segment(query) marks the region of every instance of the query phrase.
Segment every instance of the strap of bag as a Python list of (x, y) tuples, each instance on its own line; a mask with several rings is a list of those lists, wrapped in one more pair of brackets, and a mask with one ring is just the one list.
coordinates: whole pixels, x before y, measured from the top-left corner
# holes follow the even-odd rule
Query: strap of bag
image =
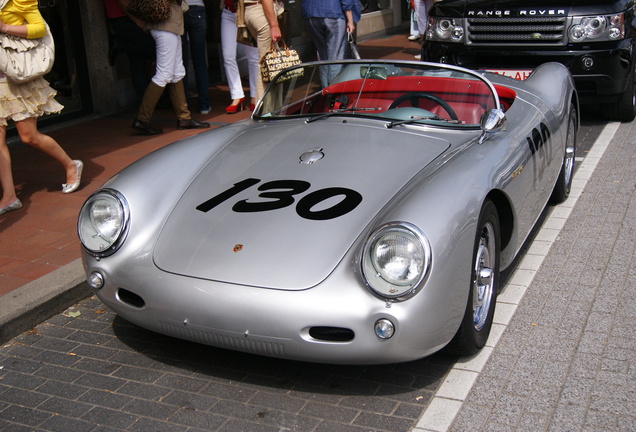
[[(264, 63), (269, 54), (270, 54), (275, 57), (276, 57), (278, 52), (285, 51), (290, 51), (282, 38), (275, 42), (271, 42), (270, 50), (260, 59), (260, 63)], [(282, 44), (282, 48), (279, 46), (279, 41), (283, 43)]]
[(245, 9), (244, 0), (238, 0), (236, 12), (236, 23), (237, 27), (246, 27), (244, 19)]
[(287, 50), (289, 49), (284, 40), (282, 38), (275, 42), (273, 41), (271, 42), (270, 51), (274, 50), (279, 51), (283, 50)]

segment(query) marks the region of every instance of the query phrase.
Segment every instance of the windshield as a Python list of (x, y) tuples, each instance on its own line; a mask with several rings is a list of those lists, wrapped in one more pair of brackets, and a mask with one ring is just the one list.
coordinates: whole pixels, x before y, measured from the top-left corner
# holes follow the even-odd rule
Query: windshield
[[(490, 110), (501, 108), (495, 87), (478, 73), (460, 68), (440, 64), (380, 61), (354, 61), (305, 63), (279, 74), (267, 89), (260, 105), (254, 113), (254, 117), (265, 119), (299, 117), (306, 118), (308, 122), (317, 121), (332, 116), (351, 116), (373, 118), (388, 121), (390, 126), (401, 124), (433, 124), (458, 127), (479, 126), (482, 115)], [(339, 71), (332, 82), (323, 82), (324, 68), (334, 68)]]

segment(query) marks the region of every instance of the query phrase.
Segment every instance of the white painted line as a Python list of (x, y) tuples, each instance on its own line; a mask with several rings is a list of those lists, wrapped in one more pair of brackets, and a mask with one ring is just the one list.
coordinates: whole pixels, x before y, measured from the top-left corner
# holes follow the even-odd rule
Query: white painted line
[(503, 303), (509, 303), (517, 305), (519, 304), (522, 298), (525, 293), (526, 286), (506, 284), (506, 289), (498, 297), (498, 302)]
[(606, 125), (576, 172), (569, 198), (563, 203), (553, 208), (524, 257), (517, 266), (497, 302), (490, 337), (484, 349), (477, 356), (459, 360), (454, 366), (413, 429), (412, 432), (447, 432), (460, 410), (473, 385), (510, 321), (531, 282), (561, 230), (604, 153), (619, 127), (621, 123), (613, 122)]
[(442, 398), (458, 400), (462, 401), (467, 397), (470, 390), (478, 375), (477, 372), (462, 370), (455, 368), (453, 368), (447, 376), (441, 386), (436, 393)]
[(476, 354), (472, 356), (463, 358), (457, 361), (455, 368), (459, 370), (478, 372), (481, 372), (485, 366), (490, 355), (493, 349), (491, 346), (486, 346)]
[[(456, 415), (462, 407), (462, 401), (453, 400), (435, 397), (431, 402), (414, 430), (423, 431), (446, 432), (451, 425)], [(419, 426), (421, 422), (424, 426)]]

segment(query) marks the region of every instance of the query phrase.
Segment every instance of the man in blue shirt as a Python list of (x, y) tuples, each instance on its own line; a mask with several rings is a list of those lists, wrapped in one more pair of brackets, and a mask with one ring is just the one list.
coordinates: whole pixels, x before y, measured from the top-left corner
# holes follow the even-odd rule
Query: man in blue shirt
[[(302, 16), (308, 28), (308, 32), (317, 50), (319, 60), (333, 60), (344, 59), (346, 50), (347, 34), (355, 32), (355, 23), (359, 21), (361, 8), (358, 0), (302, 0)], [(324, 87), (328, 85), (339, 71), (339, 67), (321, 68), (321, 81)]]

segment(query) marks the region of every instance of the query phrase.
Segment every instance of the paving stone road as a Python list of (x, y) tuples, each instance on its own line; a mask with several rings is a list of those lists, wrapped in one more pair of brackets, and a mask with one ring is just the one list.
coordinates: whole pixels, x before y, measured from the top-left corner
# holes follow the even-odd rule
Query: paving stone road
[[(441, 353), (412, 363), (372, 367), (319, 365), (279, 360), (233, 352), (172, 339), (141, 329), (116, 316), (94, 298), (89, 298), (0, 347), (0, 431), (312, 431), (394, 431), (427, 430), (420, 421), (458, 359)], [(635, 369), (632, 329), (634, 325), (634, 204), (634, 134), (629, 123), (620, 127), (617, 142), (608, 148), (609, 162), (600, 163), (600, 178), (593, 177), (580, 207), (576, 207), (556, 248), (549, 252), (549, 263), (538, 275), (515, 315), (455, 418), (452, 430), (560, 430), (579, 414), (585, 419), (572, 422), (573, 430), (597, 430), (605, 419), (609, 430), (635, 430), (633, 393)], [(580, 156), (586, 154), (605, 123), (586, 120), (579, 134)], [(629, 281), (633, 291), (620, 291)]]

